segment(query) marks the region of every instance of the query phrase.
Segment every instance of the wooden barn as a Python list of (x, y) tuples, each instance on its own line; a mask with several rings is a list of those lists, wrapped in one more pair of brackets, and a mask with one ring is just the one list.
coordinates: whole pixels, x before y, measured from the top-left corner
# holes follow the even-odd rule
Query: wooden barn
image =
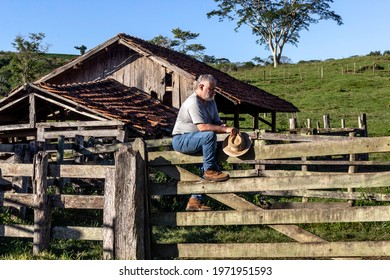
[[(119, 34), (69, 63), (51, 72), (34, 83), (27, 84), (14, 91), (0, 101), (0, 139), (2, 143), (23, 141), (29, 137), (41, 141), (63, 136), (70, 139), (77, 135), (87, 137), (96, 137), (113, 139), (119, 142), (126, 142), (136, 137), (142, 137), (146, 139), (159, 138), (169, 136), (173, 127), (177, 110), (181, 104), (193, 91), (194, 82), (200, 74), (208, 73), (214, 75), (218, 81), (216, 100), (219, 110), (234, 120), (234, 126), (239, 128), (240, 114), (250, 114), (253, 118), (253, 129), (258, 129), (260, 120), (269, 125), (272, 131), (276, 131), (276, 112), (297, 112), (298, 110), (294, 105), (265, 91), (236, 79), (187, 55), (152, 44), (144, 40), (123, 34)], [(268, 121), (259, 117), (260, 113), (271, 113)]]
[[(51, 84), (66, 84), (90, 82), (108, 78), (114, 79), (123, 85), (141, 90), (160, 100), (166, 105), (177, 109), (186, 98), (192, 93), (194, 82), (199, 75), (207, 73), (214, 75), (218, 81), (216, 100), (221, 113), (234, 115), (234, 125), (239, 128), (239, 114), (250, 114), (254, 119), (253, 129), (258, 128), (259, 121), (263, 121), (275, 131), (276, 127), (276, 112), (297, 112), (298, 110), (293, 104), (256, 87), (240, 81), (187, 55), (162, 47), (152, 44), (144, 40), (124, 34), (119, 34), (90, 50), (90, 51), (38, 80), (38, 82), (43, 82)], [(270, 113), (273, 121), (268, 121), (259, 117), (259, 113)]]
[(0, 143), (5, 143), (10, 138), (19, 138), (18, 142), (29, 137), (41, 141), (48, 139), (54, 139), (61, 135), (67, 138), (73, 138), (77, 135), (98, 137), (111, 139), (120, 142), (126, 142), (131, 138), (137, 137), (150, 138), (159, 138), (170, 135), (176, 116), (176, 110), (163, 104), (158, 100), (137, 88), (126, 86), (112, 79), (107, 78), (101, 80), (81, 83), (57, 85), (42, 82), (27, 84), (21, 87), (5, 98), (0, 101)]

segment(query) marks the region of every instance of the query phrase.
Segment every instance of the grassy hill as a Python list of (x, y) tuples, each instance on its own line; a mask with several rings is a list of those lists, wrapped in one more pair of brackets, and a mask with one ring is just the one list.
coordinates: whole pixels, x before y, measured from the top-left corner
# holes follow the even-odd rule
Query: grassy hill
[[(345, 118), (347, 127), (357, 127), (357, 118), (360, 113), (366, 113), (369, 136), (381, 136), (388, 135), (390, 131), (389, 125), (390, 121), (390, 56), (360, 56), (345, 59), (335, 60), (303, 62), (291, 65), (282, 65), (277, 68), (270, 66), (261, 67), (257, 66), (250, 69), (243, 69), (229, 72), (230, 75), (254, 85), (291, 102), (301, 110), (297, 115), (299, 127), (303, 127), (309, 117), (314, 125), (318, 121), (322, 122), (322, 115), (330, 114), (332, 127), (339, 127), (341, 118)], [(278, 117), (279, 121), (278, 127), (287, 128), (289, 115)]]

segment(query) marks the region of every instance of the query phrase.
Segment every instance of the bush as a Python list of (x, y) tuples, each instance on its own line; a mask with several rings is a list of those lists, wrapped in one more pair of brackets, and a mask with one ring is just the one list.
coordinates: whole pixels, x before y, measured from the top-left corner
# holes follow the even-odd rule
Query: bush
[(372, 56), (381, 56), (381, 52), (379, 51), (372, 51), (367, 55)]

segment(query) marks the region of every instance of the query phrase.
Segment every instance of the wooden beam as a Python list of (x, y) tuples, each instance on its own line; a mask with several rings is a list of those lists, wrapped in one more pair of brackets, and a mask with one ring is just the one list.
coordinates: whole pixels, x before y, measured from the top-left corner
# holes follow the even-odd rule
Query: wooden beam
[(354, 188), (372, 188), (388, 186), (390, 181), (390, 172), (375, 172), (371, 173), (339, 174), (333, 175), (329, 174), (318, 176), (276, 177), (260, 177), (233, 179), (223, 182), (212, 182), (203, 180), (196, 182), (176, 182), (164, 184), (159, 184), (155, 183), (150, 185), (150, 193), (163, 195), (201, 193), (232, 193), (249, 192), (272, 191), (302, 190), (315, 189), (336, 189), (353, 187)]
[(150, 224), (157, 226), (190, 226), (241, 225), (262, 225), (285, 224), (322, 223), (357, 222), (381, 222), (390, 221), (390, 206), (371, 206), (367, 207), (351, 207), (346, 209), (342, 208), (324, 209), (288, 209), (268, 210), (260, 212), (255, 210), (241, 211), (213, 211), (192, 213), (188, 212), (171, 212), (151, 214)]
[(59, 137), (59, 136), (63, 136), (66, 138), (73, 138), (77, 135), (85, 136), (104, 137), (117, 137), (118, 135), (118, 131), (115, 127), (114, 129), (109, 129), (89, 130), (83, 130), (63, 131), (44, 131), (43, 134), (43, 138), (46, 139), (55, 139)]
[[(103, 234), (103, 229), (98, 227), (86, 227), (66, 226), (64, 227), (56, 226), (52, 228), (52, 239), (64, 239), (87, 240), (92, 240), (101, 241)], [(0, 237), (10, 237), (29, 238), (33, 238), (34, 230), (34, 226), (32, 225), (12, 224), (14, 225), (0, 225)]]
[(55, 239), (65, 239), (84, 240), (88, 240), (101, 241), (103, 236), (103, 229), (98, 227), (86, 227), (66, 226), (55, 226), (52, 230), (52, 238)]
[(107, 169), (113, 169), (115, 166), (92, 165), (65, 165), (49, 164), (48, 175), (52, 177), (73, 178), (90, 178), (105, 179), (105, 174)]
[(30, 128), (35, 128), (36, 118), (36, 105), (34, 93), (30, 93), (29, 96), (29, 124)]
[(44, 122), (38, 123), (37, 122), (36, 127), (41, 127), (48, 128), (52, 127), (59, 128), (68, 128), (75, 127), (73, 128), (84, 127), (91, 127), (120, 126), (124, 124), (123, 122), (114, 120), (100, 120), (98, 121), (78, 121), (58, 122)]
[(156, 245), (153, 250), (157, 257), (166, 258), (177, 258), (190, 259), (194, 258), (201, 259), (248, 259), (259, 258), (263, 259), (288, 258), (327, 258), (370, 257), (390, 257), (390, 241), (354, 241), (352, 242), (338, 242), (316, 243), (297, 243), (293, 242), (277, 243), (251, 243), (229, 244), (182, 244)]
[[(217, 158), (218, 161), (226, 161), (230, 163), (243, 163), (247, 160), (276, 159), (297, 158), (315, 156), (338, 155), (366, 153), (373, 153), (390, 152), (390, 137), (358, 138), (358, 137), (351, 139), (346, 136), (344, 140), (326, 141), (320, 141), (304, 143), (281, 144), (265, 145), (253, 145), (247, 154), (239, 158), (233, 157), (229, 157), (220, 150), (218, 151)], [(163, 152), (149, 152), (149, 165), (166, 165), (189, 164), (201, 163), (204, 158), (200, 155), (187, 155), (173, 151), (167, 151)]]
[(291, 191), (263, 191), (259, 193), (266, 196), (294, 197), (322, 198), (329, 199), (354, 200), (360, 200), (381, 201), (390, 201), (390, 194), (377, 193), (369, 192), (353, 192), (353, 193), (341, 191), (326, 191), (304, 190), (295, 190)]

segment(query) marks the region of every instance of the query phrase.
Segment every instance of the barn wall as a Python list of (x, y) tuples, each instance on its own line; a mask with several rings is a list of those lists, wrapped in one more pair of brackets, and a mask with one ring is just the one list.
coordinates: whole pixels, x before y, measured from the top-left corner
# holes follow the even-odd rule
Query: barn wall
[(64, 84), (86, 82), (106, 78), (116, 71), (122, 67), (132, 59), (134, 59), (131, 52), (128, 48), (121, 45), (110, 45), (104, 49), (94, 55), (90, 58), (84, 60), (72, 68), (49, 79), (46, 82), (54, 84)]
[[(85, 82), (108, 78), (112, 78), (127, 86), (139, 88), (157, 98), (167, 105), (175, 108), (179, 108), (181, 104), (193, 91), (193, 79), (184, 76), (180, 73), (166, 67), (157, 62), (134, 51), (123, 45), (110, 45), (100, 51), (89, 58), (87, 58), (72, 68), (47, 80), (48, 83), (59, 84), (64, 84)], [(172, 80), (167, 84), (167, 79)]]
[(153, 93), (153, 96), (158, 98), (158, 99), (162, 100), (165, 92), (165, 75), (166, 69), (162, 66), (151, 60), (145, 57), (137, 55), (134, 55), (134, 59), (133, 59), (126, 65), (117, 71), (112, 73), (111, 77), (122, 83), (127, 86), (136, 87), (148, 93)]

